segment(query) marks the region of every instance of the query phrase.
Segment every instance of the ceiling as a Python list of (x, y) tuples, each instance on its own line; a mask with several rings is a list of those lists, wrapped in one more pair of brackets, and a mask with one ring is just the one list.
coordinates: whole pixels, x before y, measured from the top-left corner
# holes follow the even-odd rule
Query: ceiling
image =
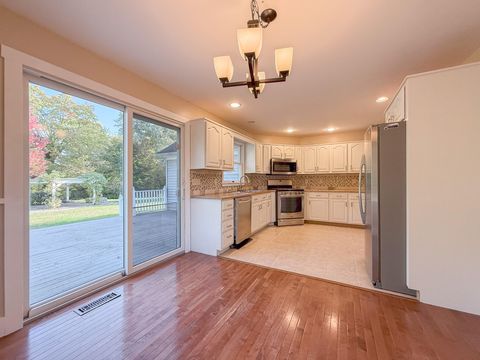
[[(359, 129), (381, 121), (386, 104), (377, 104), (374, 99), (383, 95), (392, 97), (403, 78), (409, 74), (459, 64), (480, 46), (480, 0), (408, 0), (396, 1), (374, 0), (288, 0), (258, 0), (261, 9), (273, 6), (280, 15), (265, 31), (259, 69), (275, 77), (274, 48), (294, 46), (294, 63), (291, 76), (283, 84), (269, 84), (258, 100), (243, 87), (223, 89), (215, 76), (212, 57), (222, 55), (231, 55), (235, 68), (234, 81), (245, 79), (246, 65), (240, 57), (236, 41), (236, 29), (244, 26), (250, 15), (249, 0), (141, 0), (88, 0), (76, 1), (54, 0), (0, 0), (0, 4), (150, 80), (206, 110), (249, 131), (260, 134), (280, 135), (289, 127), (295, 129), (294, 136), (322, 133), (326, 127), (336, 127), (340, 131)], [(230, 109), (228, 103), (239, 101), (243, 106), (237, 110)]]

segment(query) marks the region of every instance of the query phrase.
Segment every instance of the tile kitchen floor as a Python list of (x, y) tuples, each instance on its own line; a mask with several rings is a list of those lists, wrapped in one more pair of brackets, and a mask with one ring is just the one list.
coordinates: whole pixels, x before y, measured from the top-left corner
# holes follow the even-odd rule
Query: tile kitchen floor
[(364, 288), (374, 289), (367, 274), (365, 262), (364, 245), (365, 230), (361, 229), (313, 224), (306, 224), (302, 226), (269, 227), (254, 235), (249, 243), (240, 249), (227, 251), (222, 256), (227, 258), (306, 275)]

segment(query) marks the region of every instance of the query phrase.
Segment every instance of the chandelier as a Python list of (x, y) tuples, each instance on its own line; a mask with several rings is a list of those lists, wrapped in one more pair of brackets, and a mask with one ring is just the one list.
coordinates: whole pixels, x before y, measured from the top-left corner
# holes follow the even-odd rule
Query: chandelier
[(234, 69), (230, 56), (222, 56), (214, 58), (214, 66), (216, 74), (221, 83), (224, 88), (242, 86), (247, 86), (256, 99), (263, 91), (267, 83), (285, 82), (287, 77), (291, 71), (293, 56), (293, 47), (283, 48), (275, 50), (275, 60), (276, 70), (278, 77), (266, 79), (265, 72), (258, 72), (258, 60), (262, 47), (263, 29), (267, 27), (277, 16), (275, 9), (266, 9), (261, 14), (256, 0), (251, 0), (251, 13), (252, 19), (247, 22), (247, 28), (237, 29), (237, 37), (240, 54), (248, 64), (248, 72), (246, 75), (247, 81), (230, 82), (232, 81)]

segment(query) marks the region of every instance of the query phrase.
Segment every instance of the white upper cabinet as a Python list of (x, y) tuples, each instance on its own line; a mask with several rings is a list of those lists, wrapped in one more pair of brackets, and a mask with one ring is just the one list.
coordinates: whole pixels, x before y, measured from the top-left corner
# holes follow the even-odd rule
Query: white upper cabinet
[(204, 119), (195, 120), (190, 123), (190, 140), (191, 144), (190, 159), (192, 169), (209, 169), (228, 170), (233, 169), (233, 164), (234, 132), (229, 129)]
[(271, 145), (271, 156), (272, 158), (283, 159), (293, 159), (295, 156), (295, 146), (293, 145)]
[(284, 146), (282, 145), (271, 145), (271, 156), (272, 158), (283, 159), (284, 151)]
[(271, 146), (269, 145), (263, 145), (263, 170), (262, 172), (267, 174), (270, 173), (270, 165), (272, 156), (271, 155)]
[(303, 162), (303, 148), (300, 146), (295, 146), (294, 157), (297, 163), (297, 173), (301, 174), (304, 173)]
[(234, 165), (234, 136), (233, 132), (223, 127), (221, 130), (222, 135), (221, 140), (221, 147), (222, 165), (222, 169), (233, 169)]
[(330, 172), (348, 172), (348, 158), (347, 154), (348, 152), (348, 148), (347, 144), (335, 144), (331, 145), (330, 154)]
[[(215, 168), (221, 168), (223, 164), (222, 153), (222, 128), (219, 126), (209, 122), (207, 122), (206, 127), (205, 154), (205, 163), (206, 167)], [(233, 148), (232, 151), (233, 154)]]
[(262, 173), (264, 168), (263, 165), (263, 160), (264, 162), (263, 155), (263, 145), (258, 143), (257, 143), (255, 147), (255, 172), (258, 173)]
[(315, 147), (316, 160), (315, 164), (317, 173), (326, 173), (330, 172), (331, 168), (331, 161), (330, 157), (331, 151), (331, 146), (329, 145), (319, 145)]
[(349, 172), (357, 172), (357, 174), (360, 170), (361, 161), (364, 151), (364, 143), (362, 142), (359, 142), (355, 143), (349, 143), (348, 146), (348, 156)]
[(307, 174), (311, 174), (316, 172), (316, 146), (304, 146), (303, 149), (303, 172)]
[(405, 93), (406, 89), (404, 85), (399, 91), (385, 112), (385, 122), (389, 123), (392, 122), (397, 122), (402, 121), (406, 119), (406, 108)]
[(287, 145), (284, 146), (283, 157), (285, 159), (294, 159), (295, 157), (295, 146)]
[[(364, 149), (363, 141), (326, 145), (265, 145), (247, 141), (245, 147), (245, 173), (270, 173), (271, 159), (294, 159), (297, 163), (297, 174), (346, 173), (358, 173)], [(233, 169), (235, 132), (218, 124), (205, 119), (190, 121), (191, 157), (191, 169), (206, 169), (229, 170)]]

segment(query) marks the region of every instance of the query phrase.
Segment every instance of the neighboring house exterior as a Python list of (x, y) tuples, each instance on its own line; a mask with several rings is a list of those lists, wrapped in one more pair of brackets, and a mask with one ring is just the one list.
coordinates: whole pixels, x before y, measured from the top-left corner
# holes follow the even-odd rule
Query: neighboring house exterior
[(172, 144), (161, 150), (157, 154), (159, 158), (164, 160), (166, 164), (166, 177), (167, 199), (167, 204), (176, 204), (178, 200), (179, 179), (178, 174), (178, 143), (172, 143)]

